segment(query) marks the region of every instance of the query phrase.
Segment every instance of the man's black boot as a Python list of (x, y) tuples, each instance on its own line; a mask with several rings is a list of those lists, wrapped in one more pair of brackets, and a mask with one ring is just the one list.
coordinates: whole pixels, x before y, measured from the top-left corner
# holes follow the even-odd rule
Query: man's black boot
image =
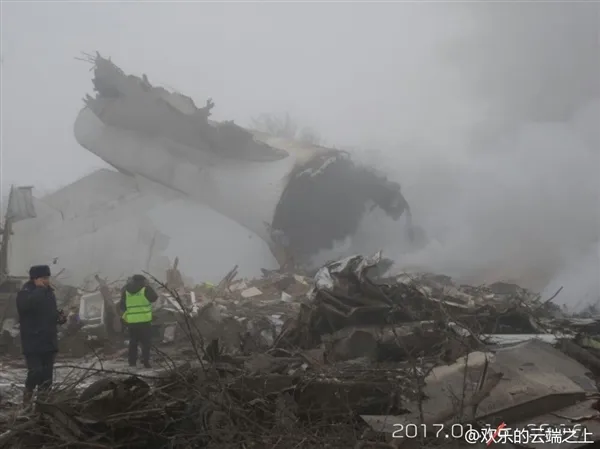
[(144, 361), (146, 362), (143, 362), (143, 366), (147, 369), (150, 369), (151, 367), (150, 363), (148, 361)]
[(33, 396), (33, 391), (31, 390), (25, 389), (23, 393), (23, 397), (22, 404), (24, 409), (28, 409), (31, 405)]

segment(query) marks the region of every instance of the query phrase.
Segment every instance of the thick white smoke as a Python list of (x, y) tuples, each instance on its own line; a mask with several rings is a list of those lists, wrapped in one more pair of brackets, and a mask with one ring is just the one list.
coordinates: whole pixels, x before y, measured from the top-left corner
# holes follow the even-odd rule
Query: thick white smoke
[(462, 71), (470, 101), (477, 105), (482, 115), (475, 117), (468, 157), (452, 158), (452, 149), (433, 160), (425, 158), (409, 161), (397, 155), (387, 155), (385, 165), (400, 167), (397, 174), (418, 223), (425, 228), (430, 240), (426, 247), (416, 251), (410, 249), (399, 226), (377, 216), (369, 217), (357, 239), (358, 245), (386, 247), (387, 255), (397, 260), (397, 268), (423, 269), (448, 274), (470, 282), (512, 281), (550, 295), (561, 285), (565, 287), (555, 302), (577, 308), (600, 299), (600, 48), (598, 38), (600, 17), (598, 4), (554, 3), (482, 3), (468, 6), (476, 32), (453, 48), (453, 60)]
[(485, 143), (494, 137), (498, 138), (511, 133), (520, 125), (533, 122), (561, 122), (570, 120), (576, 113), (600, 95), (600, 49), (599, 42), (600, 4), (576, 2), (543, 2), (534, 0), (519, 2), (479, 2), (466, 6), (474, 26), (473, 35), (466, 37), (457, 44), (452, 42), (450, 52), (453, 60), (460, 68), (466, 86), (475, 101), (480, 104), (482, 112), (481, 122), (478, 127), (478, 137)]

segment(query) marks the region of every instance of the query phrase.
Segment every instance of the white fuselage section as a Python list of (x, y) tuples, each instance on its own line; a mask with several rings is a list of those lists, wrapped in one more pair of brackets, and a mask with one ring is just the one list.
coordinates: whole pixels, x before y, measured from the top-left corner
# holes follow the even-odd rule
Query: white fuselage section
[(252, 162), (223, 157), (212, 152), (186, 146), (176, 142), (104, 124), (87, 106), (79, 113), (74, 126), (76, 140), (84, 147), (121, 171), (133, 175), (140, 176), (186, 195), (241, 224), (264, 240), (269, 239), (268, 226), (272, 220), (275, 209), (286, 186), (289, 174), (296, 164), (300, 164), (318, 153), (318, 147), (303, 147), (295, 142), (269, 137), (264, 141), (271, 146), (286, 151), (288, 156), (279, 160), (267, 162)]

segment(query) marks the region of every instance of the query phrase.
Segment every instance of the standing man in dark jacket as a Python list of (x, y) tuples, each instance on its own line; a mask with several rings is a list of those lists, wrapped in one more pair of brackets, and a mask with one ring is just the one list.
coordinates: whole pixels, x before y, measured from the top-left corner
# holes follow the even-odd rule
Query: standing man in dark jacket
[(137, 362), (138, 352), (138, 344), (141, 345), (143, 367), (150, 368), (149, 357), (150, 359), (152, 312), (152, 305), (158, 298), (157, 293), (149, 285), (146, 278), (143, 275), (137, 274), (132, 276), (123, 290), (121, 295), (120, 308), (123, 313), (122, 317), (128, 327), (129, 333), (129, 344), (128, 359), (130, 367), (135, 367)]
[(23, 400), (25, 406), (31, 401), (36, 386), (40, 392), (48, 390), (52, 383), (55, 356), (58, 350), (57, 324), (64, 324), (66, 319), (62, 312), (58, 310), (54, 290), (50, 285), (50, 268), (46, 265), (31, 266), (29, 273), (31, 279), (24, 284), (16, 299), (19, 320), (22, 349), (27, 364), (27, 375)]

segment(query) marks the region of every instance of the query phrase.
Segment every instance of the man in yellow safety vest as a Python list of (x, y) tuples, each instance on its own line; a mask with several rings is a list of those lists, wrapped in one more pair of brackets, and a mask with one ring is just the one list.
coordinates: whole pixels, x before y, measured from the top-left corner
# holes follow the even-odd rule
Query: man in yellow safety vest
[(122, 291), (120, 304), (120, 308), (123, 313), (122, 317), (128, 327), (129, 333), (129, 344), (128, 359), (130, 367), (135, 367), (137, 362), (139, 344), (141, 347), (143, 367), (150, 368), (150, 359), (152, 312), (152, 305), (158, 298), (157, 294), (148, 283), (146, 278), (143, 275), (137, 274), (131, 277)]

